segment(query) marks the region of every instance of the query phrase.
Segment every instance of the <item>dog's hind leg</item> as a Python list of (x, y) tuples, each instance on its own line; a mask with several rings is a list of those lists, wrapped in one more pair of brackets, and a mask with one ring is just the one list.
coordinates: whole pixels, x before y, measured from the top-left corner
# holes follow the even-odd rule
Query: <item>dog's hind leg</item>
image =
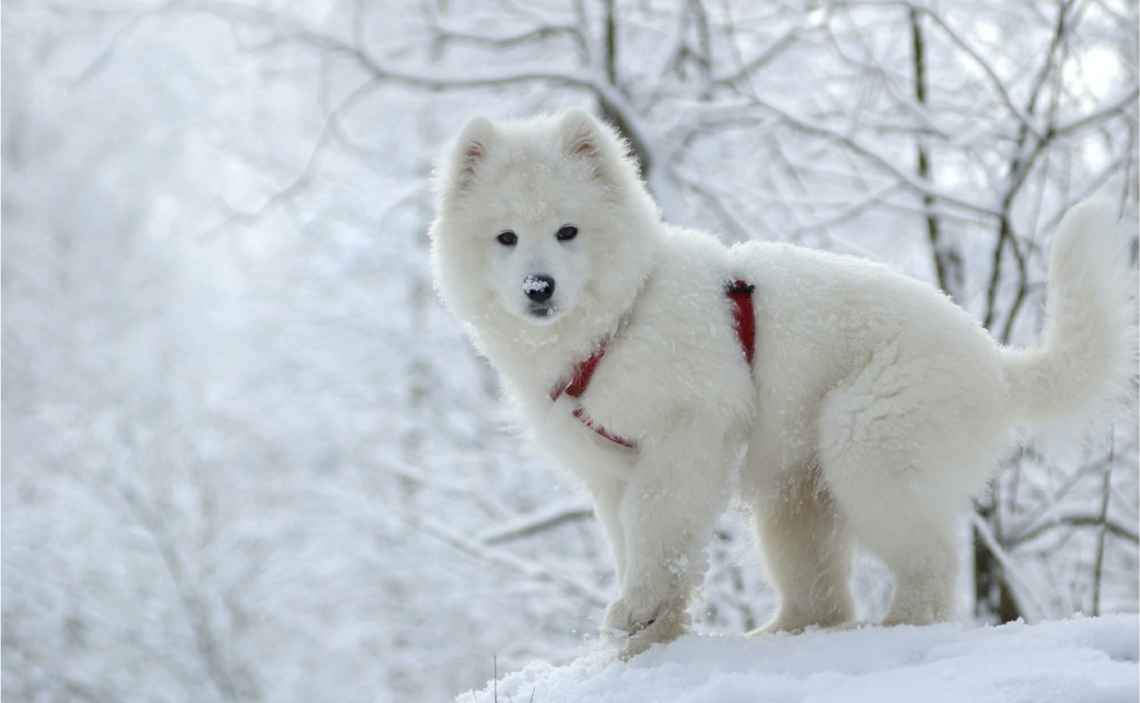
[[(851, 505), (849, 522), (853, 533), (860, 542), (883, 560), (893, 574), (895, 582), (891, 605), (883, 624), (927, 624), (950, 620), (955, 614), (954, 592), (957, 574), (957, 557), (954, 540), (953, 518), (917, 499), (901, 475), (895, 485), (878, 485), (871, 496), (855, 476), (849, 474), (851, 480), (838, 480), (833, 487), (838, 503)], [(837, 473), (846, 471), (846, 467), (835, 467)]]
[(884, 625), (908, 624), (928, 624), (949, 620), (955, 616), (955, 604), (954, 591), (957, 573), (957, 557), (954, 547), (952, 523), (940, 524), (928, 520), (915, 523), (909, 528), (922, 536), (916, 540), (913, 536), (901, 542), (896, 535), (875, 534), (874, 527), (866, 530), (868, 546), (882, 557), (894, 573), (895, 587), (891, 606), (883, 622)]
[(779, 612), (767, 625), (753, 633), (776, 631), (797, 631), (809, 626), (835, 626), (848, 623), (853, 616), (853, 606), (849, 588), (851, 542), (843, 516), (838, 513), (827, 489), (817, 478), (815, 467), (811, 466), (788, 476), (774, 494), (757, 499), (753, 506), (756, 525), (766, 558), (768, 574), (780, 596)]
[(949, 384), (933, 385), (938, 377), (922, 365), (900, 363), (896, 349), (887, 349), (868, 366), (828, 393), (821, 406), (819, 441), (820, 474), (856, 539), (882, 558), (895, 577), (895, 591), (886, 624), (925, 624), (953, 617), (957, 562), (954, 546), (954, 514), (965, 504), (969, 486), (962, 478), (971, 465), (986, 460), (990, 439), (982, 428), (969, 427), (970, 409)]

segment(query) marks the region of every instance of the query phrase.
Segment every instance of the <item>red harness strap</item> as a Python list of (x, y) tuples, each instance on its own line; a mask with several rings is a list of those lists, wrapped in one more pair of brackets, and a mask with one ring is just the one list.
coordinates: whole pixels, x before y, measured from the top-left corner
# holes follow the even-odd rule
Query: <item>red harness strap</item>
[[(753, 302), (754, 286), (742, 280), (735, 280), (726, 286), (726, 295), (733, 304), (733, 313), (734, 325), (747, 363), (751, 368), (755, 346), (755, 322)], [(564, 384), (556, 384), (550, 393), (551, 401), (557, 401), (562, 394), (578, 399), (586, 390), (597, 366), (606, 353), (607, 345), (604, 341), (592, 355), (575, 365), (569, 381)], [(572, 412), (573, 416), (602, 437), (618, 445), (629, 448), (636, 448), (636, 442), (612, 433), (593, 421), (580, 405)]]
[(733, 312), (735, 325), (741, 346), (744, 352), (747, 363), (751, 366), (753, 361), (755, 342), (755, 320), (753, 304), (753, 294), (755, 286), (742, 280), (735, 280), (726, 288), (726, 294), (735, 306)]
[[(585, 391), (599, 362), (605, 354), (607, 345), (603, 342), (591, 356), (575, 365), (570, 381), (564, 385), (559, 384), (555, 386), (550, 395), (552, 401), (556, 401), (563, 393), (574, 398), (580, 397)], [(593, 421), (580, 405), (573, 411), (573, 415), (586, 426), (607, 440), (628, 448), (632, 448), (636, 446), (633, 441), (611, 433), (601, 426)]]

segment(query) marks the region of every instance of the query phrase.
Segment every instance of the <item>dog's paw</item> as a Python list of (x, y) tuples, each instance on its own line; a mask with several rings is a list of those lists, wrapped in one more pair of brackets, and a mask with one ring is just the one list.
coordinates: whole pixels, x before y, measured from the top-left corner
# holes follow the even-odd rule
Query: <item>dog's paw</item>
[(671, 641), (684, 632), (688, 622), (684, 599), (678, 598), (659, 599), (640, 597), (634, 594), (620, 598), (608, 608), (603, 629), (604, 634), (621, 643), (621, 658), (628, 659), (644, 651), (653, 644)]
[(757, 636), (766, 634), (781, 633), (797, 634), (813, 628), (826, 629), (841, 629), (853, 625), (852, 616), (847, 612), (790, 612), (781, 610), (773, 619), (763, 626), (747, 633), (747, 636)]
[(636, 593), (622, 596), (609, 606), (605, 617), (603, 629), (605, 633), (618, 638), (632, 636), (654, 624), (665, 605), (663, 601)]
[(675, 608), (663, 608), (652, 621), (636, 632), (626, 637), (622, 644), (619, 656), (623, 660), (627, 661), (635, 657), (656, 644), (664, 644), (672, 641), (687, 631), (688, 615), (683, 609)]

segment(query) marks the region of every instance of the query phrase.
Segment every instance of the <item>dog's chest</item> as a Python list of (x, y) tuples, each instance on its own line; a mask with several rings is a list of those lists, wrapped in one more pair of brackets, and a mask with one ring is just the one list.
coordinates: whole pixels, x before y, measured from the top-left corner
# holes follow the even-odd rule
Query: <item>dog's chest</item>
[(734, 411), (751, 406), (752, 386), (748, 362), (733, 329), (726, 322), (721, 330), (715, 323), (671, 337), (662, 337), (656, 327), (649, 335), (633, 328), (612, 342), (594, 368), (585, 389), (567, 404), (564, 412), (577, 413), (582, 439), (613, 449), (635, 449), (641, 442), (652, 441), (678, 422), (698, 417), (710, 419), (733, 416)]

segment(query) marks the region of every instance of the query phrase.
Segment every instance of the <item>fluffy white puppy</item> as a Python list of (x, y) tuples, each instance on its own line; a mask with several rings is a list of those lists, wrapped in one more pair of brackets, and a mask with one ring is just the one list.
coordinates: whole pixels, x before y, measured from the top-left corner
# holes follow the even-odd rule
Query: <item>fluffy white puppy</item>
[[(1121, 242), (1092, 210), (1076, 209), (1053, 239), (1047, 327), (1041, 348), (1028, 350), (1003, 349), (967, 314), (936, 289), (871, 262), (779, 244), (752, 242), (728, 248), (709, 235), (664, 224), (620, 138), (583, 111), (496, 125), (481, 117), (469, 122), (439, 170), (437, 216), (430, 230), (435, 278), (441, 296), (497, 370), (539, 443), (588, 486), (616, 559), (621, 594), (606, 614), (606, 628), (626, 634), (628, 655), (675, 636), (683, 627), (689, 592), (703, 572), (703, 548), (739, 467), (741, 498), (753, 507), (771, 578), (782, 600), (770, 630), (840, 625), (853, 617), (848, 581), (853, 539), (882, 557), (896, 578), (888, 623), (928, 623), (952, 616), (956, 565), (954, 519), (989, 477), (1014, 423), (1067, 418), (1090, 407), (1131, 374), (1131, 309)], [(726, 285), (740, 279), (754, 286), (755, 360), (747, 363)], [(582, 385), (582, 364), (593, 356), (593, 372)]]

